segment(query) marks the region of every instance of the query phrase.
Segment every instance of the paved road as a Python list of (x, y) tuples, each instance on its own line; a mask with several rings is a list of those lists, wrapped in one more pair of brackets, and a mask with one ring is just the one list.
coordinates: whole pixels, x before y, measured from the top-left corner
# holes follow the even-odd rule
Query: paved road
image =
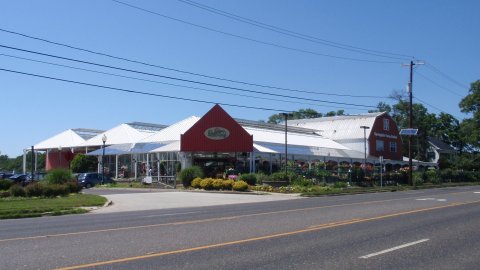
[(95, 214), (0, 221), (0, 257), (2, 269), (47, 269), (74, 266), (98, 269), (344, 269), (478, 269), (480, 249), (478, 229), (480, 225), (480, 192), (480, 187), (457, 188), (314, 198), (256, 203), (101, 214)]

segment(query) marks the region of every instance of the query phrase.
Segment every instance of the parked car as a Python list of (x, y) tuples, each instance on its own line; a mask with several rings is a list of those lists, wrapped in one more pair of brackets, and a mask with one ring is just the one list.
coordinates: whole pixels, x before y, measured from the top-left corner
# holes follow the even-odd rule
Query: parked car
[[(98, 173), (83, 173), (78, 176), (78, 182), (82, 187), (89, 188), (102, 183), (102, 175)], [(104, 184), (113, 183), (115, 182), (110, 178), (108, 176), (104, 176), (103, 181)]]
[(16, 183), (24, 185), (26, 180), (27, 175), (25, 174), (15, 174), (11, 176), (7, 179), (9, 179), (15, 182)]
[(43, 172), (35, 172), (33, 178), (31, 173), (27, 174), (25, 182), (25, 184), (27, 184), (38, 181), (42, 181), (45, 177), (47, 173)]
[(12, 176), (14, 175), (11, 173), (5, 172), (1, 172), (0, 175), (0, 179), (7, 179)]

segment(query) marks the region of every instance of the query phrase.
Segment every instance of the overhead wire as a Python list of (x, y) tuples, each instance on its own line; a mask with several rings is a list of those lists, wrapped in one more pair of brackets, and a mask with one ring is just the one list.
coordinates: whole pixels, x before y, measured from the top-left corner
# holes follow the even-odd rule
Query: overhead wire
[(120, 1), (116, 0), (110, 0), (112, 1), (130, 8), (138, 10), (178, 22), (213, 32), (249, 41), (256, 43), (270, 46), (284, 49), (308, 54), (318, 56), (330, 58), (350, 61), (361, 62), (376, 63), (381, 64), (398, 64), (401, 62), (395, 61), (387, 61), (373, 60), (357, 58), (341, 56), (329, 54), (320, 53), (312, 51), (286, 46), (275, 43), (260, 40), (240, 35), (227, 32), (209, 27), (186, 21), (186, 20), (176, 18), (154, 11), (134, 5)]
[[(100, 74), (123, 78), (134, 80), (147, 82), (178, 87), (208, 92), (225, 94), (228, 95), (238, 96), (250, 98), (281, 102), (285, 103), (294, 104), (299, 104), (315, 106), (321, 106), (318, 104), (303, 102), (290, 101), (271, 98), (234, 93), (223, 91), (202, 88), (183, 85), (175, 84), (153, 80), (117, 74), (95, 70), (77, 67), (45, 61), (28, 58), (5, 54), (0, 53), (0, 56), (23, 60), (33, 62), (55, 66), (83, 71)], [(358, 110), (358, 108), (347, 107), (345, 106), (342, 107), (338, 106), (322, 105), (322, 107), (345, 109), (351, 109)]]
[[(218, 15), (222, 16), (267, 30), (278, 33), (288, 36), (304, 40), (323, 45), (354, 52), (364, 54), (400, 60), (407, 60), (414, 58), (413, 56), (376, 50), (367, 49), (359, 47), (332, 41), (312, 36), (293, 31), (283, 28), (241, 16), (200, 3), (194, 1), (188, 0), (176, 0), (188, 5), (196, 7), (200, 9), (208, 11)], [(392, 56), (395, 55), (396, 57)]]
[(448, 75), (441, 71), (437, 68), (431, 64), (428, 63), (426, 64), (427, 68), (428, 68), (436, 73), (441, 76), (453, 83), (461, 88), (468, 91), (469, 87), (459, 82)]
[(228, 89), (246, 92), (279, 97), (301, 100), (311, 101), (330, 104), (345, 105), (350, 106), (370, 108), (375, 108), (375, 106), (366, 105), (341, 102), (330, 101), (308, 98), (293, 96), (284, 95), (265, 92), (234, 87), (203, 82), (180, 78), (176, 77), (168, 76), (135, 70), (124, 68), (117, 67), (109, 65), (102, 64), (76, 59), (65, 57), (44, 53), (13, 47), (0, 44), (0, 48), (4, 48), (34, 54), (55, 58), (70, 61), (102, 67), (112, 69), (124, 71), (139, 74), (157, 77), (174, 80), (191, 83), (215, 87)]
[(415, 96), (413, 98), (417, 100), (434, 109), (440, 112), (441, 112), (452, 115), (453, 114), (448, 113), (444, 110), (431, 104), (430, 104), (423, 100)]
[(212, 79), (252, 86), (270, 89), (275, 89), (283, 91), (302, 93), (308, 94), (321, 95), (342, 97), (365, 98), (388, 98), (383, 96), (363, 95), (355, 95), (332, 93), (323, 92), (289, 88), (256, 83), (242, 81), (225, 78), (198, 73), (159, 65), (137, 60), (127, 58), (105, 53), (83, 48), (38, 37), (1, 28), (0, 27), (0, 31), (6, 33), (15, 35), (51, 44), (76, 50), (119, 60), (142, 65), (176, 72), (191, 75)]
[(444, 90), (449, 92), (450, 93), (460, 97), (462, 97), (464, 96), (443, 86), (429, 78), (424, 75), (416, 70), (415, 69), (415, 74), (418, 75), (427, 81)]
[(164, 98), (171, 99), (180, 100), (199, 103), (210, 104), (217, 104), (225, 106), (259, 110), (281, 112), (292, 112), (294, 111), (282, 110), (271, 108), (259, 107), (243, 105), (227, 103), (222, 103), (210, 101), (188, 98), (165, 95), (154, 93), (142, 91), (128, 89), (108, 86), (88, 83), (77, 81), (42, 75), (13, 70), (8, 69), (0, 68), (0, 71), (3, 71), (23, 75), (52, 80), (70, 83), (99, 88), (107, 89), (115, 91), (123, 92), (127, 93), (144, 95)]

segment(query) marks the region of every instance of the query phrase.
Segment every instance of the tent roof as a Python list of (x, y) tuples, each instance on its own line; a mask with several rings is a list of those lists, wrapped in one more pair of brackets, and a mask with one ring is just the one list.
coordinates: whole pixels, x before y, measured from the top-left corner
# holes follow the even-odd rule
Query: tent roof
[(94, 136), (104, 131), (99, 130), (86, 129), (76, 128), (78, 129), (70, 129), (66, 130), (47, 139), (34, 145), (34, 148), (38, 150), (56, 149), (60, 147), (65, 148), (77, 147), (78, 146), (85, 142), (85, 140)]
[(200, 118), (196, 116), (191, 116), (176, 123), (151, 135), (141, 139), (138, 141), (143, 143), (150, 142), (156, 142), (173, 141), (180, 140), (180, 136), (193, 126)]
[[(350, 149), (330, 139), (324, 138), (316, 134), (306, 134), (292, 133), (288, 132), (287, 139), (288, 144), (291, 145), (318, 146), (327, 148), (344, 149)], [(272, 130), (255, 128), (249, 127), (245, 127), (245, 129), (249, 134), (253, 135), (253, 139), (255, 143), (262, 142), (285, 144), (285, 135), (284, 131)]]
[(293, 126), (313, 129), (317, 130), (319, 134), (326, 138), (334, 140), (351, 139), (363, 139), (364, 131), (359, 126), (367, 126), (371, 128), (366, 130), (366, 137), (369, 137), (376, 118), (386, 113), (385, 112), (377, 113), (371, 113), (355, 115), (338, 116), (307, 119), (290, 120), (286, 123)]
[(146, 137), (151, 135), (155, 131), (153, 130), (136, 128), (134, 125), (128, 124), (122, 124), (95, 136), (88, 140), (82, 143), (80, 146), (99, 146), (103, 145), (102, 138), (104, 134), (107, 138), (106, 144), (109, 145), (125, 144), (130, 143), (134, 143)]

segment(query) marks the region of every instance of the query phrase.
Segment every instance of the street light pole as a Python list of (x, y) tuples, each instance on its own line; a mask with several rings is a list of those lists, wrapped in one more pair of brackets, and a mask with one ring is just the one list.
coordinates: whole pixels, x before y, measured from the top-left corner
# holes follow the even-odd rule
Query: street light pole
[(103, 145), (102, 160), (102, 186), (104, 183), (104, 164), (105, 148), (105, 144), (107, 140), (107, 138), (105, 134), (104, 134), (102, 138)]
[(366, 168), (367, 152), (366, 135), (366, 130), (371, 128), (367, 126), (360, 126), (364, 131), (364, 171), (366, 174)]
[(288, 178), (288, 174), (287, 170), (288, 164), (288, 152), (287, 147), (288, 145), (287, 140), (288, 128), (287, 130), (288, 113), (282, 113), (283, 117), (284, 115), (285, 123), (285, 175), (284, 177), (286, 181)]

